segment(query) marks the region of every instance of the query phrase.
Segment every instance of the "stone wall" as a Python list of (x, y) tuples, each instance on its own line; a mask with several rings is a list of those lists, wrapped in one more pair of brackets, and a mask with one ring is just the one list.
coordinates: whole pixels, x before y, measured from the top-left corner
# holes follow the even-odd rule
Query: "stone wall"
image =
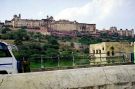
[(85, 68), (75, 69), (65, 70), (49, 71), (33, 73), (20, 74), (8, 75), (0, 75), (0, 89), (135, 89), (135, 65), (123, 65), (119, 66), (111, 66), (99, 67)]
[(80, 23), (72, 21), (64, 20), (60, 20), (58, 21), (53, 21), (55, 22), (51, 23), (50, 22), (51, 26), (50, 28), (55, 30), (62, 31), (82, 31), (92, 33), (96, 32), (96, 24), (92, 24)]

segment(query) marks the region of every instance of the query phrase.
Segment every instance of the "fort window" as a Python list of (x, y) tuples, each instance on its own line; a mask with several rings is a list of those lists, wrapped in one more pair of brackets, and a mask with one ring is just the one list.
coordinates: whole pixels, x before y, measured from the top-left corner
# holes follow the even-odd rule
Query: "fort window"
[(86, 30), (86, 26), (82, 26), (82, 31), (85, 31)]
[(135, 86), (135, 80), (133, 83), (132, 81), (132, 86)]

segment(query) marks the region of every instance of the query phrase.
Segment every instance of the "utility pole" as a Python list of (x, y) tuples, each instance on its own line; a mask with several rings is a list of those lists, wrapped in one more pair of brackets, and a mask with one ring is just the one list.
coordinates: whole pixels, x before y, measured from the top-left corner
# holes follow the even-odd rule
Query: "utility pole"
[(75, 62), (73, 53), (72, 51), (72, 55), (73, 59), (71, 60), (73, 60), (73, 64), (71, 65), (75, 66), (75, 64), (74, 60)]
[(41, 68), (44, 68), (43, 62), (43, 58), (41, 54)]
[(58, 61), (58, 67), (60, 67), (60, 57), (61, 53), (59, 49)]
[(60, 55), (58, 55), (58, 67), (60, 67), (59, 60), (60, 62)]
[(100, 62), (102, 65), (101, 55), (101, 51), (100, 54)]

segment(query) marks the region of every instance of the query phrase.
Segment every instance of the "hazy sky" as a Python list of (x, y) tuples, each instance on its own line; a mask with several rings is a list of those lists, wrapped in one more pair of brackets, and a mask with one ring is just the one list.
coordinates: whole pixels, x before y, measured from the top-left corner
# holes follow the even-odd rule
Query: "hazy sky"
[(18, 14), (21, 13), (22, 17), (22, 18), (33, 19), (39, 19), (46, 18), (46, 15), (52, 15), (56, 20), (61, 19), (75, 20), (79, 22), (89, 23), (93, 23), (97, 24), (97, 28), (100, 29), (106, 28), (107, 29), (112, 26), (117, 26), (115, 27), (126, 29), (126, 28), (131, 29), (135, 29), (135, 0), (0, 0), (0, 20), (2, 21), (7, 20), (11, 20), (14, 14)]

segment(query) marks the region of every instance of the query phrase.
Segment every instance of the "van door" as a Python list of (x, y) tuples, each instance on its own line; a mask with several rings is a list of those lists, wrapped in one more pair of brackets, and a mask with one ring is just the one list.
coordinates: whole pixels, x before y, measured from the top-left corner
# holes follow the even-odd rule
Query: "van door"
[(12, 67), (14, 67), (13, 64), (13, 58), (6, 44), (2, 43), (0, 43), (0, 71), (6, 71), (8, 73), (12, 72), (14, 68)]

